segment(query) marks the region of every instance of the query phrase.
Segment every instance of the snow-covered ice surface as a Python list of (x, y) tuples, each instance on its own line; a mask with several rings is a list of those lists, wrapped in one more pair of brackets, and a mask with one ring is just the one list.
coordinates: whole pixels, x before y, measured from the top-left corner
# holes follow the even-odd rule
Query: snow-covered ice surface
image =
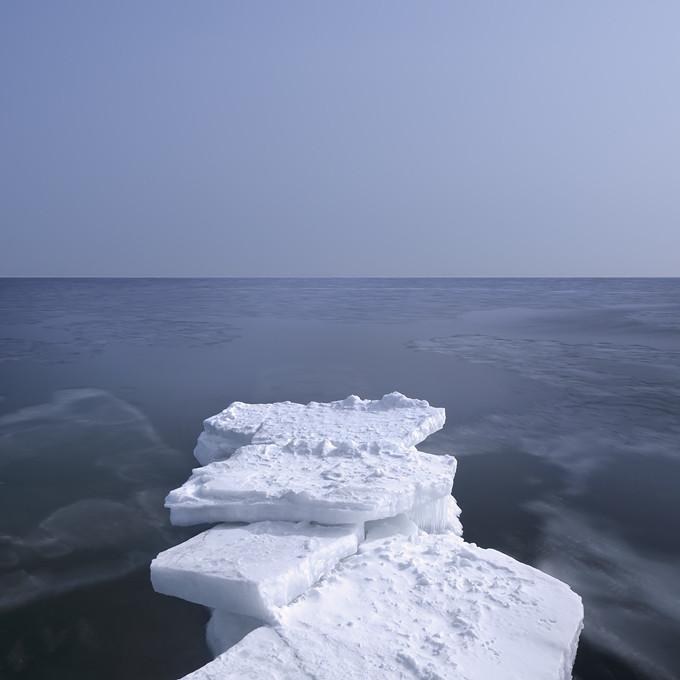
[(563, 583), (493, 550), (481, 549), (453, 535), (420, 535), (416, 537), (393, 537), (365, 544), (360, 553), (345, 560), (332, 576), (311, 589), (283, 611), (281, 621), (270, 633), (266, 628), (248, 636), (206, 668), (214, 667), (214, 674), (192, 675), (188, 678), (231, 678), (241, 671), (240, 660), (252, 658), (251, 677), (283, 677), (334, 680), (365, 678), (391, 680), (398, 678), (489, 680), (569, 679), (584, 614), (580, 599)]
[(228, 457), (238, 448), (247, 444), (286, 444), (293, 440), (302, 439), (312, 442), (325, 439), (335, 442), (353, 441), (359, 443), (389, 440), (408, 446), (414, 446), (445, 425), (445, 409), (432, 407), (424, 400), (410, 399), (396, 392), (377, 400), (363, 400), (356, 396), (350, 396), (343, 400), (326, 403), (311, 402), (306, 405), (289, 402), (270, 404), (249, 404), (235, 402), (222, 412), (203, 421), (205, 432), (200, 435), (194, 454), (202, 465)]
[(212, 661), (196, 671), (186, 676), (181, 680), (313, 680), (317, 676), (307, 674), (299, 664), (294, 652), (272, 628), (262, 627), (251, 632), (238, 644), (232, 647)]
[(345, 442), (335, 445), (328, 441), (310, 442), (298, 440), (285, 445), (253, 445), (241, 447), (232, 457), (194, 470), (190, 478), (182, 487), (171, 492), (166, 499), (173, 524), (186, 525), (208, 522), (253, 522), (270, 519), (316, 522), (330, 524), (352, 523), (392, 516), (450, 495), (457, 462), (450, 456), (437, 456), (387, 441), (364, 444)]
[(467, 678), (492, 679), (569, 678), (583, 616), (581, 601), (566, 585), (500, 553), (470, 545), (452, 535), (421, 535), (412, 538), (396, 537), (370, 543), (359, 554), (344, 561), (334, 576), (308, 592), (286, 610), (277, 631), (292, 649), (305, 670), (314, 678)]
[(363, 525), (337, 526), (322, 526), (305, 523), (273, 522), (259, 522), (244, 526), (219, 525), (161, 553), (151, 564), (151, 578), (154, 589), (158, 592), (178, 597), (214, 608), (273, 621), (278, 608), (287, 604), (321, 578), (329, 573), (339, 560), (356, 552), (359, 543), (363, 538)]
[(420, 452), (413, 446), (444, 423), (444, 411), (394, 393), (374, 402), (352, 397), (328, 404), (233, 404), (219, 415), (207, 419), (195, 455), (208, 463), (194, 471), (188, 481), (166, 497), (173, 523), (184, 525), (211, 522), (251, 522), (247, 526), (223, 523), (159, 555), (150, 567), (154, 589), (214, 608), (207, 632), (208, 643), (216, 658), (184, 680), (264, 679), (343, 680), (347, 678), (444, 680), (565, 680), (569, 679), (583, 622), (582, 600), (560, 581), (495, 551), (464, 542), (459, 508), (451, 493), (456, 464), (454, 457)]

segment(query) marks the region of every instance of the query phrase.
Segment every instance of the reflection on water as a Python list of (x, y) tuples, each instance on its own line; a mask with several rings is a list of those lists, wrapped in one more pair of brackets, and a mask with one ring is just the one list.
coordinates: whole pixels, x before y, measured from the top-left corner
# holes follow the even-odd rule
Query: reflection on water
[[(514, 502), (495, 518), (526, 512), (529, 518), (515, 522), (520, 527), (540, 526), (540, 532), (521, 537), (521, 546), (509, 545), (498, 524), (485, 527), (483, 540), (521, 556), (570, 584), (583, 597), (587, 615), (584, 638), (653, 678), (675, 679), (680, 660), (672, 640), (680, 639), (680, 579), (677, 568), (680, 542), (680, 349), (676, 307), (633, 313), (619, 306), (578, 313), (568, 310), (536, 311), (508, 317), (502, 333), (457, 334), (408, 342), (412, 349), (449, 355), (459, 360), (493, 366), (528, 377), (547, 386), (545, 401), (522, 413), (490, 413), (477, 421), (451, 431), (443, 444), (460, 454), (474, 454), (470, 467), (478, 472), (484, 464), (478, 483), (493, 492), (496, 486), (483, 473), (493, 467), (493, 476), (506, 468), (521, 465), (526, 454), (562, 469), (562, 485), (537, 496), (508, 474), (504, 475), (514, 490), (501, 495)], [(489, 510), (498, 502), (495, 497), (488, 506), (476, 510), (489, 523)], [(541, 490), (548, 478), (544, 471), (535, 482)]]
[(234, 401), (328, 401), (354, 393), (371, 398), (396, 390), (447, 408), (448, 425), (422, 446), (426, 451), (455, 453), (460, 459), (454, 491), (461, 505), (467, 538), (537, 565), (571, 584), (586, 602), (586, 626), (575, 674), (582, 680), (608, 678), (663, 680), (679, 677), (680, 602), (678, 596), (680, 449), (680, 284), (678, 280), (411, 279), (407, 280), (130, 280), (0, 280), (0, 450), (0, 678), (176, 678), (206, 661), (204, 609), (153, 593), (147, 580), (150, 557), (197, 531), (170, 527), (162, 497), (186, 478), (195, 462), (190, 454), (203, 419)]
[(154, 430), (139, 411), (105, 391), (92, 389), (75, 389), (58, 392), (51, 403), (27, 408), (0, 418), (0, 515), (3, 521), (0, 542), (0, 611), (12, 609), (36, 599), (127, 573), (147, 563), (156, 552), (174, 543), (183, 533), (169, 526), (162, 506), (166, 488), (182, 478), (187, 468), (185, 458), (163, 444)]

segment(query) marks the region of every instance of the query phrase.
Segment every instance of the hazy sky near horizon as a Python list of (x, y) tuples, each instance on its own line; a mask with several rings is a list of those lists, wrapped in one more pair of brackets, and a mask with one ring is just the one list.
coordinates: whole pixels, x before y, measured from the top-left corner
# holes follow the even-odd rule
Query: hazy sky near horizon
[(485, 0), (235, 1), (118, 0), (109, 2), (31, 0), (0, 5), (0, 172), (1, 276), (680, 276), (680, 3), (675, 1), (579, 0), (567, 2)]

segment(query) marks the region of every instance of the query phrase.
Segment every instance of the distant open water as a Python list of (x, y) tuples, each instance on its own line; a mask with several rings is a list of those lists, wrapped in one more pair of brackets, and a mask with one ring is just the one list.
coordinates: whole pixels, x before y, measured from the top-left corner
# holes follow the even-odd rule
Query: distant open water
[(237, 400), (249, 402), (331, 400), (354, 394), (373, 399), (395, 390), (447, 409), (447, 425), (420, 448), (460, 457), (454, 493), (462, 507), (465, 539), (509, 553), (566, 581), (583, 597), (587, 615), (574, 674), (581, 680), (677, 680), (680, 676), (680, 330), (680, 279), (0, 279), (0, 678), (53, 680), (78, 678), (167, 680), (180, 677), (210, 660), (204, 641), (206, 612), (200, 607), (152, 592), (147, 567), (154, 554), (200, 530), (171, 528), (162, 502), (166, 493), (185, 479), (195, 465), (191, 453), (203, 419)]

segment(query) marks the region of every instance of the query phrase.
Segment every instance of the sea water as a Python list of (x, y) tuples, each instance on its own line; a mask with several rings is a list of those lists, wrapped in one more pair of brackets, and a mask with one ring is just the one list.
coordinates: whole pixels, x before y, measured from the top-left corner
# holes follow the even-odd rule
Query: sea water
[(395, 390), (446, 408), (447, 426), (420, 446), (425, 451), (455, 454), (460, 461), (453, 491), (461, 507), (466, 540), (501, 550), (567, 581), (584, 599), (586, 618), (574, 677), (661, 680), (680, 676), (680, 302), (679, 279), (0, 279), (0, 678), (176, 678), (207, 662), (204, 608), (152, 592), (147, 565), (158, 552), (189, 537), (200, 528), (171, 528), (162, 498), (197, 466), (191, 453), (204, 419), (236, 400), (249, 402), (335, 400), (353, 394), (372, 399)]

